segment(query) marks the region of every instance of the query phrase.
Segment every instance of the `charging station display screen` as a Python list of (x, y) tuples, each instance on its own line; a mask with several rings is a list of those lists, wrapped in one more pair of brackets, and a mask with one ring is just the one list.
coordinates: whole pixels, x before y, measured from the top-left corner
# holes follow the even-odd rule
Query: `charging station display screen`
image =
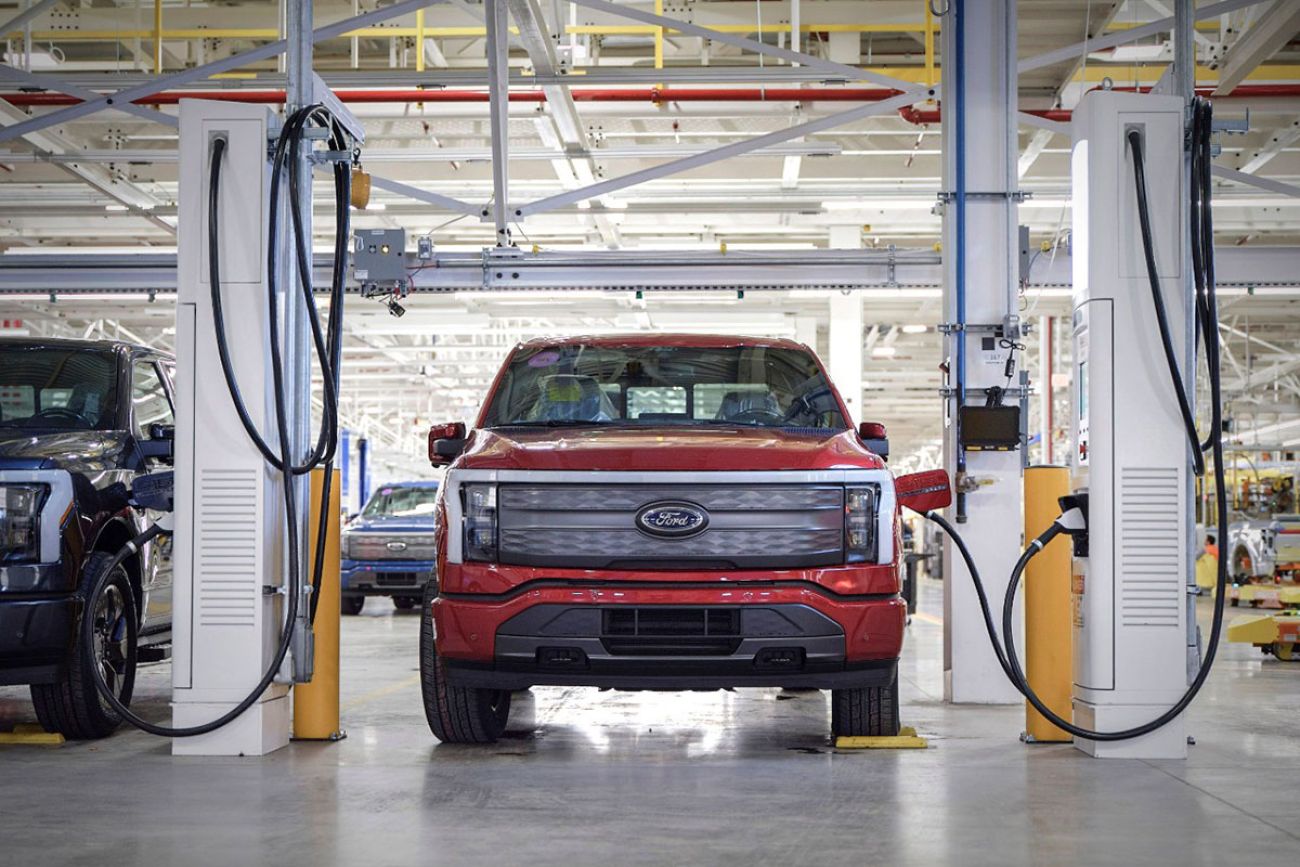
[(962, 441), (968, 449), (979, 450), (1007, 450), (1017, 448), (1020, 444), (1020, 408), (1016, 406), (985, 407), (981, 406), (963, 406), (961, 410)]

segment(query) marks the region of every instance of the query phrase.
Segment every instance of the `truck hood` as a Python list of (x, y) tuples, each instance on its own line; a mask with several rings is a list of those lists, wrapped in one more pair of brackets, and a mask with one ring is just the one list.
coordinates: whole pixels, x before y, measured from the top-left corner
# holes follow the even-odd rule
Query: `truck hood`
[(453, 469), (541, 470), (556, 471), (736, 471), (811, 470), (885, 467), (883, 460), (866, 449), (853, 431), (800, 431), (769, 428), (725, 427), (696, 428), (671, 426), (626, 428), (604, 427), (476, 430), (462, 455), (453, 463)]
[(44, 432), (37, 430), (0, 427), (0, 468), (48, 469), (55, 468), (87, 472), (122, 468), (126, 457), (129, 437), (123, 432), (91, 431), (74, 431)]
[(404, 533), (424, 533), (433, 532), (436, 527), (436, 520), (433, 513), (429, 513), (426, 517), (383, 515), (358, 517), (344, 527), (345, 532)]

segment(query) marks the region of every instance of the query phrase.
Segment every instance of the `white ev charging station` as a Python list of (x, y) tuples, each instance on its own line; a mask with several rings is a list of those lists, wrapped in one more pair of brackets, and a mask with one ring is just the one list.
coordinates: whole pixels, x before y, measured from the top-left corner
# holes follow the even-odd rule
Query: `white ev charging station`
[[(173, 681), (174, 724), (192, 726), (220, 716), (239, 702), (272, 662), (280, 636), (285, 606), (283, 482), (246, 435), (227, 391), (215, 336), (208, 270), (209, 253), (222, 255), (222, 289), (230, 309), (239, 312), (227, 326), (230, 357), (252, 419), (259, 429), (269, 430), (275, 413), (268, 357), (270, 335), (266, 301), (269, 210), (269, 148), (278, 128), (278, 117), (265, 106), (209, 101), (184, 101), (181, 107), (180, 222), (178, 261), (177, 368), (184, 381), (178, 384)], [(172, 741), (174, 754), (265, 754), (289, 743), (291, 673), (283, 671), (255, 704), (233, 722), (209, 734)], [(208, 169), (214, 141), (225, 138), (230, 167), (220, 188), (221, 251), (208, 250)]]
[[(1188, 587), (1190, 483), (1187, 438), (1158, 335), (1135, 197), (1134, 165), (1126, 140), (1131, 129), (1139, 132), (1144, 143), (1147, 189), (1156, 260), (1175, 350), (1180, 360), (1189, 357), (1190, 313), (1184, 263), (1186, 224), (1182, 216), (1185, 109), (1183, 98), (1096, 90), (1084, 97), (1073, 117), (1074, 448), (1072, 488), (1089, 493), (1087, 551), (1075, 550), (1072, 587), (1074, 642), (1074, 716), (1076, 724), (1101, 732), (1126, 729), (1152, 720), (1179, 700), (1196, 665), (1195, 623), (1190, 618)], [(1097, 757), (1184, 758), (1188, 747), (1182, 716), (1156, 731), (1128, 741), (1104, 742), (1076, 739), (1077, 747)]]

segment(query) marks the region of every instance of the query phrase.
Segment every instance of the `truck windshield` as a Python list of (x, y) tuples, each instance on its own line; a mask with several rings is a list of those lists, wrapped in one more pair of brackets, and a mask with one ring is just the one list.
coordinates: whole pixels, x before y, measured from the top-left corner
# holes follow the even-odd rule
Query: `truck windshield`
[(90, 430), (111, 428), (115, 420), (117, 364), (111, 351), (41, 345), (0, 345), (0, 428), (25, 428), (55, 430)]
[(408, 517), (434, 514), (437, 493), (437, 487), (407, 487), (388, 486), (379, 489), (371, 498), (363, 510), (364, 516), (389, 516)]
[(520, 350), (512, 357), (486, 411), (483, 427), (593, 425), (721, 425), (844, 430), (847, 426), (826, 377), (810, 352), (771, 346), (704, 347), (676, 346), (649, 347), (570, 344)]

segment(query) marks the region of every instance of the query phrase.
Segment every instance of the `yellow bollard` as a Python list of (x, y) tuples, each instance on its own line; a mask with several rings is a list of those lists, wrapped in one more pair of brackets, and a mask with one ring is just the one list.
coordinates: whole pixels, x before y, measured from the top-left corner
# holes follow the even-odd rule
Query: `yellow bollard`
[[(1072, 684), (1071, 541), (1063, 534), (1051, 542), (1031, 562), (1025, 571), (1025, 666), (1028, 683), (1048, 708), (1064, 719), (1072, 720), (1071, 688)], [(1060, 513), (1059, 497), (1069, 494), (1069, 470), (1058, 466), (1035, 466), (1027, 469), (1024, 476), (1024, 527), (1026, 539), (1033, 539), (1045, 531)], [(1031, 742), (1069, 742), (1070, 736), (1047, 720), (1026, 702), (1026, 741)]]
[[(341, 612), (340, 565), (341, 500), (339, 470), (334, 469), (330, 500), (326, 507), (329, 513), (321, 591), (314, 626), (314, 670), (311, 682), (296, 685), (293, 692), (293, 738), (308, 740), (338, 740), (345, 736), (340, 727), (340, 628)], [(308, 570), (304, 575), (309, 575), (313, 561), (319, 518), (320, 494), (324, 478), (324, 469), (316, 469), (311, 474), (311, 505)]]

